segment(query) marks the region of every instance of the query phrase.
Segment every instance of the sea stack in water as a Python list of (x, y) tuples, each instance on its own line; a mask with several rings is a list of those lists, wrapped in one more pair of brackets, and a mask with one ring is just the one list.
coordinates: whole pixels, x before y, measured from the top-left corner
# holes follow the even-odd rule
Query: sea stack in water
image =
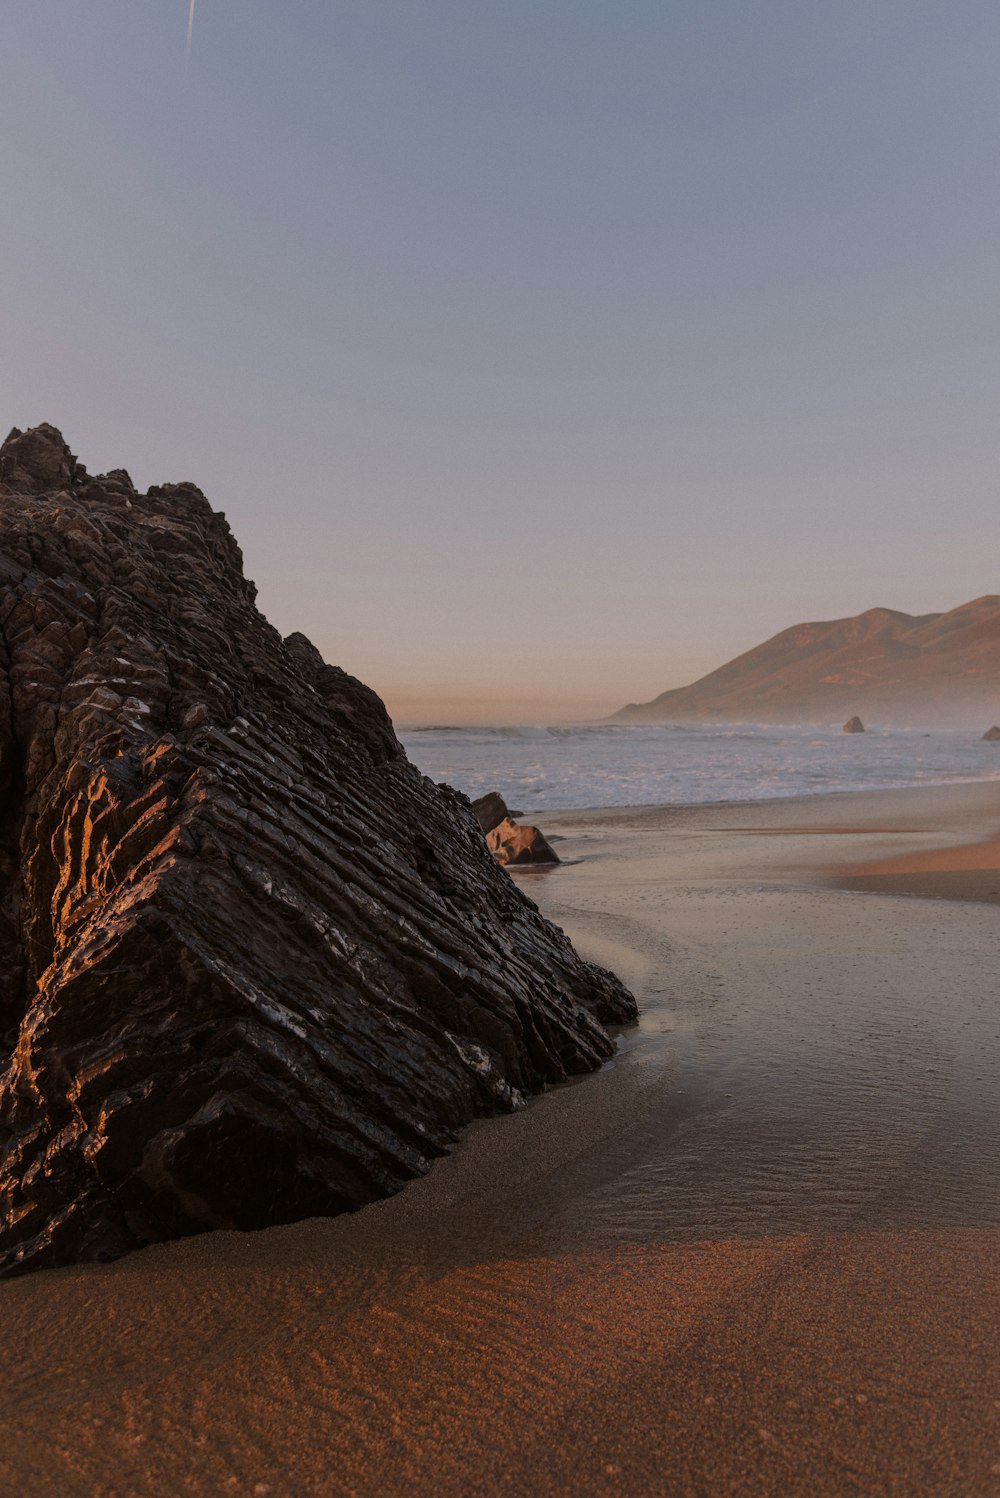
[(842, 732), (850, 734), (860, 734), (866, 732), (863, 722), (859, 716), (854, 716), (844, 723)]
[(1000, 741), (1000, 726), (994, 725), (982, 735), (983, 741)]
[(0, 1272), (118, 1255), (150, 1241), (221, 1227), (245, 1229), (358, 1207), (425, 1171), (473, 1116), (517, 1107), (528, 1092), (600, 1065), (614, 1050), (605, 1026), (633, 1018), (634, 1000), (613, 976), (583, 961), (494, 862), (464, 798), (428, 782), (406, 759), (379, 698), (296, 635), (283, 640), (259, 613), (228, 524), (188, 482), (137, 492), (123, 470), (90, 479), (52, 426), (12, 433), (0, 452), (0, 780)]

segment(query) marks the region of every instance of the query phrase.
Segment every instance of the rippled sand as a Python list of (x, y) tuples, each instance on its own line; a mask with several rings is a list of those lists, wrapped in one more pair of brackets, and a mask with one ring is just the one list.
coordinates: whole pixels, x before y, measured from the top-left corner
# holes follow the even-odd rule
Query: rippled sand
[[(54, 1272), (0, 1285), (0, 1492), (137, 1494), (1000, 1493), (1000, 985), (997, 978), (996, 859), (934, 850), (979, 845), (1000, 827), (1000, 786), (973, 786), (728, 807), (565, 813), (545, 819), (568, 865), (523, 877), (530, 894), (594, 957), (613, 964), (640, 994), (644, 1018), (603, 1073), (540, 1098), (520, 1115), (474, 1126), (458, 1151), (396, 1199), (348, 1218), (247, 1235), (222, 1234), (149, 1250), (113, 1266)], [(958, 871), (967, 881), (957, 902), (926, 880)]]

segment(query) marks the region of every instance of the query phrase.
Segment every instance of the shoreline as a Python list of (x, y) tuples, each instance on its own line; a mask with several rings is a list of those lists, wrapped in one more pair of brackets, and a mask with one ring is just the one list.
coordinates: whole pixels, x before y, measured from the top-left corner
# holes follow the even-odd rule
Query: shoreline
[(565, 838), (567, 828), (594, 829), (611, 824), (643, 831), (683, 832), (694, 825), (705, 834), (754, 838), (852, 838), (868, 843), (864, 858), (835, 858), (818, 849), (808, 860), (790, 855), (787, 869), (837, 889), (952, 900), (1000, 903), (1000, 780), (977, 780), (875, 790), (827, 792), (762, 800), (581, 809), (540, 814), (540, 822)]
[(1000, 1376), (1000, 1048), (994, 1007), (995, 915), (981, 903), (917, 900), (901, 887), (873, 893), (836, 884), (847, 852), (861, 865), (976, 845), (1000, 819), (1000, 783), (979, 783), (750, 803), (549, 813), (542, 826), (564, 836), (561, 866), (517, 873), (518, 884), (573, 938), (583, 956), (611, 964), (636, 991), (642, 1016), (601, 1071), (541, 1095), (520, 1112), (475, 1123), (425, 1177), (361, 1213), (249, 1234), (223, 1232), (149, 1248), (111, 1265), (52, 1270), (0, 1284), (0, 1488), (25, 1494), (174, 1493), (436, 1495), (686, 1492), (804, 1494), (999, 1491), (1000, 1416), (993, 1398)]

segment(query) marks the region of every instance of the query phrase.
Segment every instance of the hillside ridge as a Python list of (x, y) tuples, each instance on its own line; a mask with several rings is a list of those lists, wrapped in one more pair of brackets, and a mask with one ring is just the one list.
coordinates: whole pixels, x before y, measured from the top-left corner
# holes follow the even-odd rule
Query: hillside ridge
[(620, 722), (694, 721), (837, 722), (855, 713), (885, 724), (974, 726), (982, 719), (992, 721), (1000, 707), (1000, 594), (986, 594), (948, 611), (914, 615), (878, 605), (854, 616), (794, 624), (730, 660), (690, 685), (664, 691), (648, 702), (627, 704), (609, 720)]

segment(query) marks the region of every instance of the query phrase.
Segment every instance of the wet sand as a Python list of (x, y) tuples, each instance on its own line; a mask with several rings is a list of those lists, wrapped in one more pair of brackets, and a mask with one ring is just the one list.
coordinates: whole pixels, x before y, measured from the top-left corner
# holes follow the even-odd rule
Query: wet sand
[(959, 900), (978, 900), (1000, 904), (1000, 825), (991, 837), (975, 841), (964, 841), (954, 846), (913, 848), (895, 855), (860, 864), (847, 864), (838, 870), (840, 887), (880, 893), (916, 894), (925, 897)]
[[(543, 819), (567, 864), (521, 877), (527, 890), (591, 957), (614, 965), (639, 994), (643, 1018), (602, 1073), (541, 1097), (518, 1115), (474, 1125), (454, 1154), (397, 1198), (350, 1217), (248, 1235), (220, 1234), (151, 1249), (112, 1266), (56, 1271), (0, 1285), (0, 1491), (24, 1494), (236, 1494), (1000, 1493), (1000, 997), (996, 959), (996, 858), (981, 848), (1000, 828), (1000, 784), (719, 807), (558, 813)], [(951, 875), (966, 880), (961, 899), (947, 899)]]

